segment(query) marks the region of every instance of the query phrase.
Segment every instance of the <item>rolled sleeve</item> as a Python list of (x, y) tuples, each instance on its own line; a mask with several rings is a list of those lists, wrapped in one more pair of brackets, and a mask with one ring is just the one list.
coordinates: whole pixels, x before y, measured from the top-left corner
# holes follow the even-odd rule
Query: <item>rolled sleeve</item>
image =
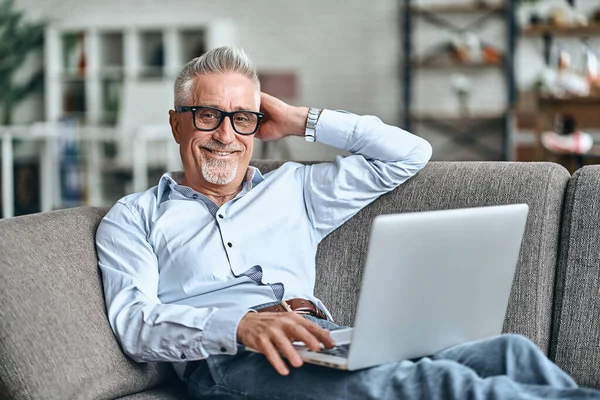
[(323, 110), (316, 127), (316, 136), (318, 141), (350, 152), (351, 156), (343, 157), (339, 156), (332, 162), (306, 166), (303, 185), (305, 202), (308, 216), (317, 233), (316, 238), (320, 240), (382, 194), (389, 192), (412, 177), (427, 164), (432, 154), (432, 147), (426, 140), (397, 127), (385, 124), (375, 116), (362, 116), (340, 111)]

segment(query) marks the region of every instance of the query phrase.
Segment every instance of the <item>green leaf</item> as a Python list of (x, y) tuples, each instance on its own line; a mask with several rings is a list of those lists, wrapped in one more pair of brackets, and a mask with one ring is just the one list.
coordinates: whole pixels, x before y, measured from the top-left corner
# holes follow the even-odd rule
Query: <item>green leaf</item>
[(30, 78), (26, 83), (19, 85), (13, 85), (10, 97), (8, 98), (8, 102), (14, 105), (19, 103), (32, 93), (42, 88), (44, 80), (44, 74), (42, 70), (40, 70), (30, 77)]
[(28, 81), (22, 84), (14, 84), (13, 79), (15, 72), (20, 69), (30, 53), (43, 47), (44, 39), (44, 23), (25, 22), (23, 12), (14, 10), (14, 0), (0, 0), (0, 108), (4, 108), (5, 120), (10, 120), (10, 112), (13, 106), (22, 101), (29, 95), (43, 86), (43, 71), (38, 71), (30, 77)]

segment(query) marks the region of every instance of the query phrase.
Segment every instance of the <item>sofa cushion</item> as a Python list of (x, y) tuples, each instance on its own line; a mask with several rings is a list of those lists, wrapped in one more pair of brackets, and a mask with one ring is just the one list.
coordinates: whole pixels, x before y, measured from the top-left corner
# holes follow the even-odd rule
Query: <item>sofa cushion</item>
[(129, 360), (121, 351), (107, 321), (94, 243), (95, 231), (100, 220), (108, 210), (86, 207), (0, 220), (0, 383), (0, 398), (23, 399), (86, 399), (113, 398), (146, 390), (171, 377), (173, 373), (171, 365), (137, 364)]
[[(518, 203), (528, 203), (530, 210), (504, 326), (504, 331), (523, 334), (535, 342), (544, 353), (548, 351), (551, 321), (553, 291), (559, 233), (559, 226), (564, 194), (570, 176), (567, 170), (558, 164), (548, 163), (476, 162), (432, 162), (410, 180), (394, 191), (381, 197), (323, 240), (318, 250), (316, 295), (327, 305), (337, 322), (352, 326), (366, 253), (371, 222), (375, 216), (382, 214)], [(256, 166), (263, 172), (277, 167), (277, 162), (256, 162)]]
[(565, 202), (558, 267), (553, 330), (550, 357), (580, 384), (586, 386), (600, 388), (600, 210), (600, 166), (587, 166), (576, 171), (569, 183)]

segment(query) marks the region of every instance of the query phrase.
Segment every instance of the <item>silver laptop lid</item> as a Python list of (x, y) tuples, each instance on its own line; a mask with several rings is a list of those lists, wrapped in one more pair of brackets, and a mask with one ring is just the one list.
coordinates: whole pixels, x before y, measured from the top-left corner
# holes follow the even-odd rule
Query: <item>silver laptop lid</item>
[(386, 362), (430, 355), (450, 346), (499, 334), (502, 329), (528, 211), (527, 204), (511, 205), (377, 216), (373, 223), (348, 363), (348, 369), (358, 369)]

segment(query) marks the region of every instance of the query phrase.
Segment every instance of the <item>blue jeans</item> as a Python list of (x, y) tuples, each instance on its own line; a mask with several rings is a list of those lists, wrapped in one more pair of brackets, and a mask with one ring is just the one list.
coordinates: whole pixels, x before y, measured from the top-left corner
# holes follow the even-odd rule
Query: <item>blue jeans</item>
[[(600, 391), (578, 387), (574, 381), (541, 353), (535, 345), (524, 337), (516, 335), (503, 335), (460, 345), (417, 360), (395, 362), (357, 371), (342, 371), (305, 363), (301, 368), (291, 368), (289, 376), (280, 376), (262, 354), (242, 350), (235, 356), (223, 355), (212, 356), (193, 373), (186, 382), (190, 396), (195, 399), (279, 399), (283, 400), (300, 399), (425, 399), (600, 399)], [(327, 329), (336, 329), (336, 325), (331, 322), (307, 317)]]

